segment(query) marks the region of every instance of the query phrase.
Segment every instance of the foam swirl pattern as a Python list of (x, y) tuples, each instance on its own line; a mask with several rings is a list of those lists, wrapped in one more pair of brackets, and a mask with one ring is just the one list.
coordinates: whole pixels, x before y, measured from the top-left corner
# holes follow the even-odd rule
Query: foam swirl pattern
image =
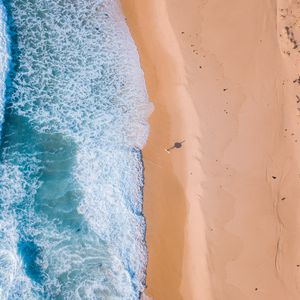
[(5, 82), (8, 68), (9, 58), (9, 45), (7, 35), (7, 27), (6, 25), (7, 21), (7, 17), (3, 5), (0, 5), (0, 136), (2, 131), (2, 126), (4, 118), (5, 88)]
[[(11, 47), (11, 63), (4, 90), (5, 108), (0, 154), (0, 299), (87, 299), (91, 300), (138, 299), (145, 286), (146, 247), (145, 242), (145, 222), (142, 212), (143, 168), (140, 150), (145, 143), (148, 133), (147, 119), (152, 109), (147, 97), (143, 75), (140, 67), (137, 53), (116, 0), (4, 0)], [(0, 32), (0, 48), (2, 42)]]

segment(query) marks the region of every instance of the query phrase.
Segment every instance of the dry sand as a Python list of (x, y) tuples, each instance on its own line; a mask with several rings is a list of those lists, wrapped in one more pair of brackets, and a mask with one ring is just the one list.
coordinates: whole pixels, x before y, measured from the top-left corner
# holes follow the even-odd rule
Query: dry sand
[[(300, 78), (300, 9), (300, 5), (297, 0), (185, 0), (122, 0), (127, 21), (138, 48), (150, 98), (154, 102), (155, 110), (151, 118), (151, 131), (148, 143), (143, 151), (145, 163), (145, 213), (147, 221), (147, 241), (149, 252), (146, 294), (156, 300), (174, 300), (179, 299), (194, 300), (241, 300), (254, 299), (279, 300), (300, 299), (300, 158)], [(185, 140), (181, 149), (173, 149), (169, 155), (164, 149), (181, 140)]]

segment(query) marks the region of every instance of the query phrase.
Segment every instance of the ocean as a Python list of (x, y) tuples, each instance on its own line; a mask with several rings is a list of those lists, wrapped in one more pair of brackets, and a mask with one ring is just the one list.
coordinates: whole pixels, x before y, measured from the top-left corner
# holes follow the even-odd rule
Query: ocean
[(0, 300), (63, 299), (86, 299), (90, 300), (139, 299), (145, 287), (147, 252), (145, 241), (145, 222), (143, 214), (143, 166), (141, 150), (147, 139), (149, 127), (147, 120), (152, 110), (147, 94), (137, 51), (126, 24), (117, 0), (2, 0), (0, 4), (0, 128), (1, 135), (0, 148)]

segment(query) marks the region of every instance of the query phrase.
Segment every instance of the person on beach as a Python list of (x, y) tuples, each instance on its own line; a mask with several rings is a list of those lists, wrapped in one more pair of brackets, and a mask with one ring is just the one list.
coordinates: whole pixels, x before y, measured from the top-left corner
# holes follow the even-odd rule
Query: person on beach
[(173, 146), (164, 150), (168, 153), (170, 153), (171, 150), (177, 148), (177, 149), (182, 147), (182, 144), (186, 141), (184, 140), (180, 142), (175, 142)]

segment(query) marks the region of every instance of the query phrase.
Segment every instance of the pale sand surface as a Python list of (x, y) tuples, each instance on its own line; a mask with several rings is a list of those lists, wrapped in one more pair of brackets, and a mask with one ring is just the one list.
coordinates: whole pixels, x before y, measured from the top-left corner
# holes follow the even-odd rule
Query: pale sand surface
[[(300, 4), (295, 0), (286, 1), (264, 0), (150, 0), (123, 0), (123, 7), (139, 51), (150, 98), (154, 102), (155, 110), (151, 118), (151, 132), (148, 143), (143, 152), (145, 161), (145, 212), (147, 220), (147, 241), (149, 249), (149, 263), (147, 273), (147, 295), (154, 299), (237, 300), (257, 299), (278, 300), (300, 299), (300, 225), (299, 210), (300, 188), (300, 97), (300, 82), (293, 82), (300, 74)], [(183, 147), (167, 153), (163, 149), (184, 139)]]

